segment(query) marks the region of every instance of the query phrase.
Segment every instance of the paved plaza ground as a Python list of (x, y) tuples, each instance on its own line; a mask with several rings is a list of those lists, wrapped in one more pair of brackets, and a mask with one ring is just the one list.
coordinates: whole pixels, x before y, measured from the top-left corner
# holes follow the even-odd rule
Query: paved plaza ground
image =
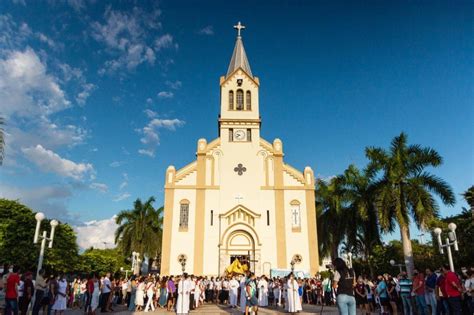
[[(240, 309), (233, 309), (223, 306), (212, 304), (206, 304), (198, 309), (190, 312), (190, 314), (207, 314), (211, 315), (224, 314), (231, 314), (240, 315)], [(303, 307), (303, 311), (298, 313), (302, 315), (314, 314), (338, 314), (336, 307), (324, 307), (321, 313), (321, 306), (305, 305)], [(122, 307), (117, 307), (113, 313), (103, 313), (97, 312), (97, 315), (106, 314), (122, 315), (135, 314), (141, 314), (143, 315), (148, 314), (152, 315), (161, 314), (176, 314), (162, 309), (158, 309), (153, 312), (143, 313), (145, 312), (130, 312)], [(286, 312), (281, 308), (262, 308), (259, 310), (259, 314), (285, 314)], [(83, 315), (82, 311), (77, 309), (73, 310), (70, 309), (65, 312), (66, 315)]]

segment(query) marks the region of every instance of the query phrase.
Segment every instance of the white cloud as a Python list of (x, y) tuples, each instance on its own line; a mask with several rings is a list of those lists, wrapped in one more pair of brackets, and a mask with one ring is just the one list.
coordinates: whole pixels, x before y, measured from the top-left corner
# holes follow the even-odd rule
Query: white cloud
[(112, 200), (115, 202), (123, 201), (123, 200), (127, 199), (131, 196), (130, 193), (126, 192), (116, 195), (116, 197)]
[(156, 95), (160, 98), (164, 98), (162, 99), (169, 98), (173, 98), (174, 94), (173, 92), (167, 91), (161, 91)]
[(102, 193), (106, 193), (108, 190), (108, 186), (106, 184), (102, 183), (93, 183), (89, 185), (90, 188), (98, 191)]
[(20, 4), (24, 6), (26, 6), (26, 4), (25, 0), (13, 0), (11, 1), (15, 4)]
[(67, 0), (66, 3), (74, 9), (74, 10), (79, 12), (80, 11), (85, 8), (86, 5), (85, 0)]
[(22, 152), (25, 154), (26, 158), (38, 166), (42, 171), (54, 173), (64, 177), (69, 177), (78, 180), (82, 180), (86, 174), (94, 175), (94, 169), (91, 163), (78, 163), (62, 158), (57, 154), (50, 150), (43, 148), (39, 143), (36, 147), (22, 148)]
[(177, 119), (163, 119), (153, 118), (141, 131), (144, 136), (139, 140), (144, 144), (159, 145), (160, 142), (158, 129), (163, 128), (174, 131), (178, 127), (184, 125), (184, 121)]
[(91, 83), (83, 83), (82, 86), (82, 91), (78, 93), (76, 97), (76, 101), (79, 105), (83, 105), (85, 104), (87, 99), (90, 95), (90, 94), (96, 87), (97, 86)]
[(40, 32), (39, 32), (35, 34), (41, 42), (46, 43), (49, 47), (54, 49), (55, 48), (57, 47), (56, 43), (50, 38), (44, 34)]
[(177, 80), (173, 82), (171, 81), (167, 81), (164, 83), (172, 89), (177, 90), (181, 88), (182, 86), (182, 82), (178, 80)]
[(87, 222), (83, 225), (73, 227), (77, 234), (77, 243), (81, 249), (86, 249), (91, 247), (103, 249), (104, 248), (115, 248), (115, 232), (118, 226), (115, 222), (116, 215), (110, 218), (102, 220), (96, 220)]
[(66, 185), (56, 186), (52, 185), (48, 186), (31, 187), (27, 188), (4, 185), (0, 184), (0, 198), (4, 198), (12, 200), (18, 200), (35, 211), (40, 211), (45, 213), (48, 218), (53, 218), (74, 224), (79, 222), (77, 215), (74, 215), (69, 212), (66, 206), (67, 200), (73, 195), (70, 187)]
[(125, 163), (122, 161), (114, 161), (108, 165), (111, 167), (116, 168), (121, 166)]
[(138, 151), (139, 154), (144, 155), (151, 157), (154, 157), (155, 155), (154, 150), (140, 149)]
[(148, 11), (135, 7), (128, 12), (123, 12), (114, 10), (109, 6), (105, 11), (103, 23), (95, 22), (91, 23), (92, 37), (99, 42), (104, 44), (108, 53), (113, 57), (104, 63), (104, 67), (99, 70), (99, 74), (112, 73), (122, 69), (133, 70), (138, 66), (145, 63), (153, 65), (157, 58), (156, 53), (162, 49), (173, 46), (173, 40), (171, 35), (167, 34), (160, 36), (153, 41), (153, 35), (157, 30), (161, 28), (161, 23), (158, 19), (162, 11), (155, 9)]
[(59, 85), (57, 78), (47, 73), (46, 66), (31, 48), (28, 48), (23, 51), (12, 51), (8, 53), (4, 59), (0, 59), (0, 99), (2, 99), (2, 114), (6, 116), (16, 115), (23, 117), (33, 117), (43, 115), (49, 115), (63, 110), (70, 107), (71, 103), (66, 97), (65, 93)]
[(147, 116), (149, 118), (153, 118), (157, 116), (157, 113), (152, 110), (149, 109), (145, 109), (144, 112)]
[[(151, 157), (155, 157), (155, 149), (160, 143), (160, 129), (165, 129), (175, 131), (177, 127), (182, 127), (185, 123), (184, 121), (177, 119), (167, 119), (153, 118), (147, 113), (148, 117), (152, 119), (150, 121), (144, 128), (136, 130), (143, 135), (140, 142), (148, 147), (137, 150), (140, 155), (146, 155)], [(153, 111), (154, 118), (157, 114)]]
[(214, 35), (213, 25), (209, 25), (203, 28), (198, 31), (198, 34), (205, 35)]
[(163, 49), (172, 47), (173, 45), (173, 37), (169, 34), (164, 34), (156, 39), (154, 44), (157, 51), (159, 51)]
[(124, 188), (128, 186), (128, 174), (126, 173), (124, 173), (122, 174), (123, 180), (119, 187), (119, 190), (123, 190)]

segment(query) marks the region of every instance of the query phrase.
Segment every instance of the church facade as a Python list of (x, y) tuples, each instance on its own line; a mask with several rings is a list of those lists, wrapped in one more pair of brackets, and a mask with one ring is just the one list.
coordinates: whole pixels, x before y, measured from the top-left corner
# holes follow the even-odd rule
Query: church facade
[(279, 138), (270, 143), (261, 137), (261, 120), (259, 112), (259, 78), (253, 75), (247, 58), (240, 33), (243, 26), (237, 25), (238, 34), (227, 74), (220, 78), (220, 99), (219, 136), (213, 140), (199, 139), (197, 143), (196, 160), (179, 169), (169, 166), (166, 172), (165, 183), (164, 215), (161, 264), (161, 275), (181, 274), (182, 268), (177, 256), (186, 255), (186, 272), (198, 275), (221, 275), (234, 259), (247, 260), (252, 271), (267, 275), (276, 270), (290, 270), (290, 263), (297, 254), (302, 260), (294, 268), (314, 275), (318, 271), (319, 265), (314, 188), (315, 183), (312, 169), (308, 166), (302, 172), (285, 163), (283, 144)]

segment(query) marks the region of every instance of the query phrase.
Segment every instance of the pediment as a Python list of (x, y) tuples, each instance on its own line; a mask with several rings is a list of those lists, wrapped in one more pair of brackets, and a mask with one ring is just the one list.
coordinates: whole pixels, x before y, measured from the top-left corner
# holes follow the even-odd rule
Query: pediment
[(250, 225), (255, 226), (255, 220), (259, 218), (260, 218), (260, 214), (254, 212), (246, 207), (242, 205), (237, 205), (237, 206), (231, 209), (225, 213), (220, 215), (220, 217), (226, 220), (227, 220), (228, 225), (232, 224), (236, 222), (244, 222)]

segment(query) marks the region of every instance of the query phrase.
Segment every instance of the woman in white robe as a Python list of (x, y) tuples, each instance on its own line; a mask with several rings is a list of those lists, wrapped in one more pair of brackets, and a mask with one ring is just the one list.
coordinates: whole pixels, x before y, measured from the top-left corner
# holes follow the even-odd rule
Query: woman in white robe
[(95, 314), (96, 309), (98, 308), (100, 296), (100, 291), (99, 280), (94, 276), (93, 280), (94, 284), (94, 287), (91, 300), (91, 304), (90, 306), (92, 314)]
[(289, 279), (287, 283), (287, 298), (286, 302), (287, 306), (287, 309), (289, 313), (295, 313), (302, 310), (301, 300), (300, 299), (298, 290), (299, 286), (297, 281), (292, 274), (291, 274)]
[(201, 302), (201, 280), (198, 278), (196, 281), (194, 292), (194, 298), (195, 308), (198, 308)]
[(58, 289), (57, 293), (56, 298), (52, 307), (52, 310), (54, 310), (54, 314), (63, 314), (64, 310), (66, 310), (67, 306), (67, 292), (68, 284), (66, 280), (63, 275), (61, 275), (59, 280), (58, 281)]
[(232, 308), (235, 308), (237, 304), (238, 293), (239, 283), (234, 276), (229, 283), (229, 303)]
[(188, 314), (189, 312), (190, 300), (189, 302), (191, 288), (191, 284), (189, 279), (187, 275), (182, 277), (178, 284), (178, 297), (176, 306), (177, 312), (177, 314)]
[(258, 302), (259, 306), (264, 307), (268, 306), (268, 283), (265, 277), (263, 277), (259, 280), (258, 285)]

